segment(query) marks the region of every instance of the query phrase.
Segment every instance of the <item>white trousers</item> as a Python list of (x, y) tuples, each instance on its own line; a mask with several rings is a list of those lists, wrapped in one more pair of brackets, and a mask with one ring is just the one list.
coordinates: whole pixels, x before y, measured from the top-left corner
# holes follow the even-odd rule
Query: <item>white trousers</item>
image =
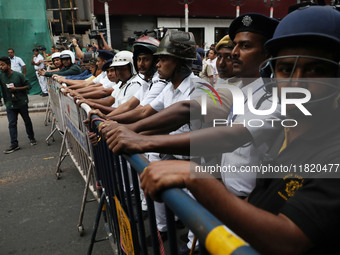
[(46, 78), (44, 76), (40, 76), (38, 73), (38, 71), (36, 71), (36, 75), (42, 91), (42, 93), (48, 93), (47, 86)]

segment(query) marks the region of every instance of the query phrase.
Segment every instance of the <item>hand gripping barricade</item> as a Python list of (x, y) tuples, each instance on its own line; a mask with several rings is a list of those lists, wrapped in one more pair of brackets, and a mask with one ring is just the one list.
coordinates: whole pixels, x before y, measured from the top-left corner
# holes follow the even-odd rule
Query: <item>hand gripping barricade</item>
[[(82, 234), (84, 229), (82, 223), (87, 194), (90, 189), (99, 202), (98, 209), (87, 254), (91, 254), (95, 243), (98, 226), (102, 213), (104, 217), (105, 226), (114, 254), (178, 254), (174, 214), (178, 216), (187, 227), (193, 231), (200, 241), (200, 254), (257, 254), (252, 248), (234, 234), (208, 211), (183, 191), (177, 188), (164, 190), (160, 196), (167, 206), (166, 214), (169, 242), (163, 244), (160, 234), (157, 230), (153, 200), (146, 198), (148, 209), (148, 218), (144, 219), (142, 211), (139, 181), (138, 177), (149, 163), (142, 155), (115, 155), (109, 149), (104, 138), (100, 137), (97, 128), (102, 121), (96, 115), (91, 115), (93, 131), (97, 132), (99, 138), (98, 145), (93, 147), (89, 142), (88, 133), (83, 121), (87, 117), (90, 107), (83, 103), (79, 108), (70, 96), (64, 96), (60, 91), (60, 85), (53, 81), (51, 85), (59, 88), (51, 92), (51, 109), (57, 120), (56, 125), (61, 125), (60, 128), (64, 133), (57, 166), (57, 178), (60, 178), (60, 165), (66, 156), (70, 156), (86, 183), (85, 186), (78, 226), (78, 231)], [(151, 236), (152, 247), (147, 247), (147, 235)], [(101, 188), (96, 190), (96, 183)]]
[[(178, 254), (177, 243), (174, 215), (178, 216), (186, 226), (194, 232), (200, 241), (200, 248), (201, 254), (241, 254), (258, 254), (241, 239), (235, 235), (208, 211), (181, 189), (175, 188), (162, 191), (161, 198), (167, 206), (167, 219), (168, 235), (169, 239), (168, 246), (163, 245), (162, 239), (157, 231), (153, 201), (147, 196), (148, 216), (147, 222), (144, 222), (142, 214), (138, 176), (148, 165), (148, 160), (142, 156), (137, 154), (131, 155), (115, 155), (109, 149), (104, 138), (100, 137), (98, 145), (93, 147), (97, 179), (101, 186), (103, 191), (100, 202), (89, 249), (87, 254), (91, 254), (95, 240), (96, 233), (99, 220), (103, 205), (105, 204), (107, 224), (116, 244), (118, 254)], [(94, 115), (92, 115), (92, 127), (99, 137), (100, 135), (96, 130), (102, 121)], [(146, 242), (146, 234), (151, 234), (152, 248), (147, 249)], [(133, 189), (129, 189), (131, 178), (133, 185)], [(129, 177), (129, 170), (131, 174), (132, 178)]]
[[(83, 122), (87, 117), (86, 112), (75, 104), (70, 96), (64, 96), (60, 91), (64, 87), (54, 80), (50, 78), (48, 83), (50, 84), (50, 91), (49, 96), (51, 109), (53, 116), (52, 130), (50, 135), (46, 139), (47, 144), (49, 144), (49, 140), (57, 130), (62, 136), (62, 142), (58, 159), (56, 174), (58, 180), (61, 176), (61, 164), (66, 157), (69, 155), (81, 175), (85, 181), (85, 185), (80, 212), (78, 224), (78, 230), (80, 235), (83, 235), (84, 228), (82, 223), (83, 221), (84, 212), (86, 203), (98, 200), (99, 202), (99, 198), (94, 171), (94, 164), (92, 152), (92, 147), (88, 139), (87, 129)], [(87, 200), (87, 195), (89, 190), (91, 190), (95, 198), (93, 199)]]

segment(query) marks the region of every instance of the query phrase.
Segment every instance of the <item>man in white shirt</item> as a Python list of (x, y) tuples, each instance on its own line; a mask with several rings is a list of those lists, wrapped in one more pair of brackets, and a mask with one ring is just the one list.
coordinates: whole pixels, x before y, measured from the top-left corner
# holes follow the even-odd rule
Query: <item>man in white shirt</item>
[(136, 72), (133, 65), (133, 53), (128, 51), (121, 51), (115, 55), (110, 66), (107, 70), (108, 77), (110, 78), (113, 73), (119, 81), (119, 83), (113, 87), (111, 95), (105, 98), (91, 99), (79, 100), (78, 104), (82, 103), (86, 103), (93, 108), (98, 109), (105, 113), (111, 112), (115, 108), (129, 100), (139, 89), (142, 85), (135, 79), (136, 75)]
[(133, 61), (135, 69), (139, 71), (134, 80), (140, 83), (141, 85), (138, 91), (126, 102), (122, 104), (117, 108), (112, 111), (107, 115), (104, 114), (97, 109), (92, 111), (91, 114), (95, 114), (99, 116), (104, 119), (110, 119), (114, 117), (137, 108), (144, 106), (148, 104), (160, 94), (163, 89), (167, 84), (167, 80), (161, 79), (156, 71), (156, 63), (157, 57), (152, 55), (156, 52), (159, 45), (159, 41), (152, 37), (148, 36), (144, 36), (136, 40), (133, 45)]
[[(129, 137), (129, 143), (125, 143), (120, 139), (113, 139), (109, 141), (116, 147), (110, 148), (115, 152), (131, 152), (136, 153), (152, 151), (156, 151), (162, 153), (185, 153), (183, 149), (186, 147), (188, 154), (195, 155), (211, 155), (211, 151), (216, 150), (228, 152), (223, 154), (221, 166), (234, 166), (239, 169), (242, 166), (258, 165), (262, 159), (266, 151), (270, 146), (274, 137), (280, 132), (280, 127), (271, 127), (271, 122), (264, 119), (279, 119), (277, 111), (269, 116), (254, 116), (246, 106), (244, 115), (238, 115), (231, 113), (231, 118), (234, 124), (232, 127), (216, 127), (199, 130), (184, 134), (169, 136), (141, 136)], [(237, 86), (242, 90), (245, 99), (244, 104), (245, 106), (247, 101), (247, 91), (249, 88), (252, 92), (254, 108), (258, 104), (261, 109), (268, 109), (272, 106), (269, 100), (262, 100), (266, 93), (263, 86), (264, 83), (260, 77), (259, 66), (268, 56), (264, 49), (264, 44), (267, 39), (271, 38), (278, 21), (269, 18), (259, 14), (248, 14), (241, 16), (232, 22), (230, 29), (230, 37), (234, 42), (235, 46), (232, 52), (233, 70), (234, 74), (243, 81)], [(237, 173), (221, 172), (222, 178), (225, 185), (231, 192), (240, 197), (246, 197), (253, 189), (255, 185), (256, 175), (247, 173)], [(244, 118), (246, 122), (251, 119), (263, 120), (264, 126), (236, 125), (236, 123), (243, 123)], [(191, 242), (187, 244), (187, 249), (181, 254), (187, 254), (192, 244)], [(142, 146), (144, 139), (147, 139), (147, 148)], [(137, 144), (134, 139), (139, 141)]]
[(98, 50), (97, 63), (96, 61), (97, 68), (103, 71), (96, 77), (92, 80), (74, 80), (66, 79), (63, 77), (57, 77), (56, 79), (59, 83), (63, 82), (67, 83), (68, 87), (63, 90), (63, 94), (71, 93), (69, 94), (77, 99), (86, 98), (102, 98), (110, 95), (117, 84), (115, 81), (113, 83), (114, 78), (109, 79), (107, 74), (107, 70), (110, 66), (112, 62), (113, 55), (110, 51), (104, 50)]
[[(144, 118), (154, 114), (162, 110), (179, 101), (188, 100), (194, 93), (200, 94), (196, 88), (200, 87), (199, 83), (204, 83), (204, 80), (194, 75), (192, 71), (192, 63), (196, 58), (196, 50), (194, 36), (190, 33), (180, 31), (168, 30), (167, 34), (163, 38), (155, 55), (159, 56), (159, 60), (156, 66), (158, 70), (159, 78), (167, 80), (169, 83), (155, 99), (147, 105), (120, 115), (125, 118), (125, 122), (133, 119)], [(167, 230), (164, 204), (155, 203), (155, 207), (157, 224), (158, 229), (161, 233), (163, 239)], [(114, 151), (113, 146), (110, 142), (114, 140), (115, 134), (120, 127), (111, 129), (116, 124), (106, 120), (101, 126), (100, 130), (106, 137), (110, 148)], [(175, 159), (184, 157), (175, 155), (161, 155), (158, 153), (148, 153), (147, 157), (152, 161), (162, 160), (170, 158)], [(185, 124), (169, 134), (171, 135), (180, 133), (189, 132), (190, 129), (188, 124)]]
[(208, 53), (208, 57), (207, 62), (209, 64), (213, 67), (214, 72), (213, 73), (213, 82), (212, 86), (213, 85), (216, 83), (218, 76), (218, 71), (216, 65), (217, 57), (217, 53), (215, 49), (210, 49)]
[(11, 61), (11, 67), (13, 71), (18, 71), (16, 72), (23, 73), (26, 77), (26, 66), (23, 60), (19, 57), (15, 56), (15, 52), (13, 48), (9, 48), (8, 51), (8, 55)]
[(44, 76), (40, 76), (38, 72), (38, 70), (43, 69), (44, 67), (44, 59), (42, 55), (40, 54), (39, 53), (39, 49), (35, 48), (34, 50), (33, 48), (33, 54), (32, 58), (31, 63), (34, 67), (36, 71), (36, 75), (41, 88), (42, 92), (40, 95), (44, 97), (47, 96), (48, 96), (47, 85), (46, 79)]

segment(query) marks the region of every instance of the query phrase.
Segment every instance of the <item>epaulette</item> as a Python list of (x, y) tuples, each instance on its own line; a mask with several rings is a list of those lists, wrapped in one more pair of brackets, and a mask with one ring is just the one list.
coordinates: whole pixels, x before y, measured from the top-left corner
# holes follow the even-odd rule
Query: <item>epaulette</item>
[(141, 83), (138, 81), (131, 81), (129, 84), (129, 85), (134, 84), (139, 84), (141, 87)]

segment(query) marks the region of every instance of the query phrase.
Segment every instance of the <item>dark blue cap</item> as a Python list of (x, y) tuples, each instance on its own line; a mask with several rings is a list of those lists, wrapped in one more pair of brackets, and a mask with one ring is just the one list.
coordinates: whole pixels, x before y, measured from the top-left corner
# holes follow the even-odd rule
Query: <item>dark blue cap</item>
[(234, 40), (237, 33), (242, 32), (250, 32), (263, 35), (264, 36), (268, 38), (270, 38), (273, 36), (275, 29), (279, 23), (279, 21), (273, 18), (270, 18), (264, 15), (256, 13), (248, 13), (240, 16), (233, 20), (230, 26), (229, 31), (229, 35), (232, 41), (233, 40)]
[(294, 11), (289, 14), (281, 21), (276, 30), (272, 39), (267, 41), (265, 48), (271, 53), (275, 53), (279, 48), (290, 44), (294, 45), (294, 43), (302, 42), (307, 45), (310, 41), (315, 43), (319, 42), (325, 47), (330, 47), (330, 44), (335, 46), (335, 49), (340, 47), (340, 12), (329, 6), (311, 6), (307, 7), (303, 7)]
[(102, 70), (105, 71), (110, 68), (111, 63), (112, 65), (112, 60), (114, 59), (110, 58), (112, 59), (107, 60), (104, 65), (103, 64)]
[(98, 50), (98, 57), (99, 57), (104, 60), (112, 59), (114, 56), (115, 55), (111, 52), (107, 50)]

